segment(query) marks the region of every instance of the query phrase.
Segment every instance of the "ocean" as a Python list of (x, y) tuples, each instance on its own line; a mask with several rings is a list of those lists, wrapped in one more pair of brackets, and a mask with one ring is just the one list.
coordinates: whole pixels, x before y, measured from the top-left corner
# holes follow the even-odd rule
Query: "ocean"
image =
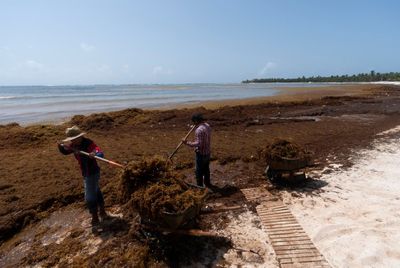
[(280, 87), (288, 87), (321, 86), (321, 84), (283, 83), (245, 84), (237, 84), (188, 84), (166, 85), (99, 85), (77, 86), (0, 86), (0, 124), (16, 122), (22, 125), (37, 123), (60, 123), (77, 114), (85, 115), (97, 112), (113, 111), (128, 108), (164, 108), (182, 104), (194, 104), (206, 101), (214, 101), (234, 99), (242, 99), (277, 95)]

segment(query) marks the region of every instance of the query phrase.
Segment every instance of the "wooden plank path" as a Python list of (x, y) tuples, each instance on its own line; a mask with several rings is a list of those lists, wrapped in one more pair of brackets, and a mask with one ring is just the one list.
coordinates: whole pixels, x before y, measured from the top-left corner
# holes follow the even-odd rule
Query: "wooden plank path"
[(270, 195), (263, 187), (256, 187), (254, 188), (240, 189), (248, 201), (257, 201), (261, 203), (256, 208), (262, 224), (268, 235), (277, 257), (280, 267), (287, 268), (330, 267), (330, 266), (323, 256), (315, 246), (286, 205), (284, 205), (281, 201), (271, 200)]

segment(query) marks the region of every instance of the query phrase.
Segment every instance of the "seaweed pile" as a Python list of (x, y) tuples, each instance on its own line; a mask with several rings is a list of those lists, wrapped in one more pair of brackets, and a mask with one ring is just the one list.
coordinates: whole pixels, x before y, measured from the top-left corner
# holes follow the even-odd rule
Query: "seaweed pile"
[(192, 207), (196, 207), (201, 204), (204, 194), (204, 190), (190, 188), (181, 180), (173, 177), (163, 179), (156, 183), (146, 188), (139, 190), (134, 193), (132, 198), (133, 204), (140, 213), (142, 217), (161, 223), (163, 217), (163, 212), (180, 214)]
[(278, 160), (284, 158), (288, 158), (292, 159), (297, 158), (302, 158), (306, 157), (307, 153), (306, 152), (302, 147), (295, 143), (282, 139), (276, 139), (275, 141), (270, 144), (266, 146), (262, 153), (265, 159), (270, 160)]
[(162, 217), (164, 212), (177, 214), (182, 213), (192, 207), (199, 207), (205, 194), (205, 190), (188, 186), (184, 181), (184, 176), (173, 171), (168, 167), (165, 159), (158, 156), (145, 158), (139, 161), (130, 162), (125, 169), (121, 176), (121, 195), (120, 199), (122, 203), (128, 204), (127, 209), (137, 211), (142, 218), (156, 222), (162, 225)]
[(79, 115), (75, 115), (71, 120), (72, 123), (79, 126), (81, 128), (85, 130), (90, 130), (95, 129), (102, 130), (106, 130), (110, 129), (114, 127), (114, 120), (109, 114), (105, 113), (96, 113), (88, 116)]
[(152, 157), (144, 157), (138, 161), (132, 161), (127, 164), (121, 176), (120, 181), (120, 202), (124, 203), (128, 202), (131, 198), (132, 193), (140, 188), (148, 186), (150, 184), (154, 183), (167, 176), (171, 171), (169, 168), (165, 159), (159, 156), (154, 156)]
[(15, 147), (21, 148), (25, 148), (34, 145), (38, 145), (46, 142), (49, 140), (54, 139), (61, 136), (64, 132), (61, 126), (43, 125), (35, 125), (24, 127), (22, 127), (16, 123), (11, 123), (6, 125), (0, 125), (1, 132), (0, 133), (0, 148), (11, 148), (15, 149)]
[(109, 130), (124, 124), (136, 124), (146, 122), (150, 120), (149, 116), (142, 110), (133, 108), (114, 112), (104, 113), (95, 113), (87, 116), (81, 115), (77, 115), (73, 116), (71, 120), (71, 124), (78, 125), (82, 129), (87, 131), (100, 130)]

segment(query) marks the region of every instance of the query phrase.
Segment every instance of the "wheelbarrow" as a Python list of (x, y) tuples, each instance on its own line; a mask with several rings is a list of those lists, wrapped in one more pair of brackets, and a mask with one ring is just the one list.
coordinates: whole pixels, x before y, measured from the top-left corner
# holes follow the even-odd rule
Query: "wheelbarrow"
[(305, 172), (302, 170), (309, 165), (311, 159), (309, 154), (305, 155), (306, 156), (295, 158), (279, 157), (275, 157), (272, 159), (267, 159), (267, 166), (264, 172), (267, 178), (273, 181), (276, 181), (292, 183), (302, 181), (306, 179)]
[[(152, 219), (149, 219), (140, 215), (141, 219), (142, 225), (148, 229), (161, 229), (164, 231), (168, 231), (173, 232), (171, 231), (177, 230), (183, 227), (198, 216), (203, 205), (208, 195), (208, 191), (205, 191), (203, 195), (199, 198), (198, 202), (187, 208), (183, 211), (177, 213), (173, 213), (164, 211), (161, 211), (159, 216), (156, 221)], [(195, 188), (206, 189), (202, 187), (187, 183), (188, 187)]]

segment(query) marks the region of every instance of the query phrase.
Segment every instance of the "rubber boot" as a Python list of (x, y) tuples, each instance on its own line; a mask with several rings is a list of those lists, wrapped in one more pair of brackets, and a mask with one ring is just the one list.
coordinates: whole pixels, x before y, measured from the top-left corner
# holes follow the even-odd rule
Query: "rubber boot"
[(91, 221), (92, 227), (97, 226), (99, 224), (99, 220), (97, 212), (95, 213), (90, 214), (92, 215), (92, 217)]
[(102, 221), (103, 221), (108, 218), (108, 216), (105, 210), (104, 205), (103, 205), (99, 207), (99, 215)]

